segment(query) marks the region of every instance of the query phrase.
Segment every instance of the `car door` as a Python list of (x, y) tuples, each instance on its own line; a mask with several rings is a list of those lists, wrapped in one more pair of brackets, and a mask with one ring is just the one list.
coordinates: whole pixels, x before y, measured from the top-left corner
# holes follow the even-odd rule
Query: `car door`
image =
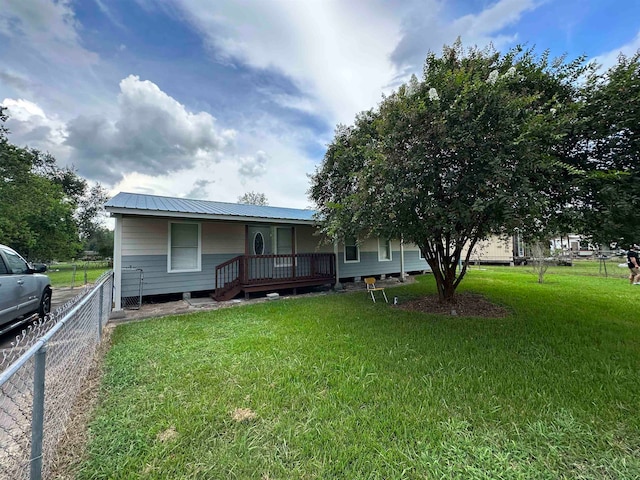
[(0, 326), (12, 320), (18, 315), (17, 313), (21, 291), (18, 285), (13, 279), (2, 256), (2, 252), (0, 250)]
[(13, 282), (17, 287), (17, 291), (18, 304), (16, 316), (24, 315), (37, 310), (39, 302), (39, 293), (37, 289), (37, 280), (33, 275), (26, 261), (15, 252), (11, 250), (4, 249), (3, 252), (9, 272), (9, 283)]

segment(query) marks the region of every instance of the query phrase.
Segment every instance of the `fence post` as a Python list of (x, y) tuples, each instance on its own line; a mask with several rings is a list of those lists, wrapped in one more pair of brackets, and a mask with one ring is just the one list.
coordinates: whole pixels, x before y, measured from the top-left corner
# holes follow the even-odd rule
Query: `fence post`
[(104, 292), (104, 283), (102, 283), (100, 287), (99, 296), (99, 307), (98, 312), (99, 310), (98, 323), (98, 343), (100, 343), (102, 339), (102, 322), (103, 314)]
[(45, 384), (45, 375), (47, 346), (45, 342), (35, 355), (34, 384), (32, 422), (31, 454), (30, 477), (31, 480), (40, 480), (42, 477), (42, 451), (44, 420)]
[(75, 263), (73, 266), (73, 270), (71, 284), (71, 288), (72, 290), (75, 286), (75, 282), (76, 274), (77, 267)]

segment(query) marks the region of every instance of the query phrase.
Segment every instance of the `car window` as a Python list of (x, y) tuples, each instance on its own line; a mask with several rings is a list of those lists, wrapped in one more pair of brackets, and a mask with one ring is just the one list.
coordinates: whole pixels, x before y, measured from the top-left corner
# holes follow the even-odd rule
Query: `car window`
[(26, 262), (18, 255), (13, 252), (4, 249), (4, 253), (6, 257), (8, 264), (7, 266), (10, 272), (14, 274), (24, 274), (28, 273), (29, 268)]
[(8, 270), (2, 257), (0, 257), (0, 275), (7, 274), (8, 272)]

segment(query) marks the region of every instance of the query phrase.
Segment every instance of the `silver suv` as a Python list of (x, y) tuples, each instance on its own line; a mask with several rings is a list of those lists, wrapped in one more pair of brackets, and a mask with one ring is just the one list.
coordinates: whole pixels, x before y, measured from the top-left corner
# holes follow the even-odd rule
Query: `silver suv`
[(42, 318), (51, 310), (51, 298), (52, 290), (49, 278), (41, 273), (46, 272), (46, 266), (38, 265), (34, 268), (12, 249), (0, 244), (0, 327), (21, 316), (37, 312)]

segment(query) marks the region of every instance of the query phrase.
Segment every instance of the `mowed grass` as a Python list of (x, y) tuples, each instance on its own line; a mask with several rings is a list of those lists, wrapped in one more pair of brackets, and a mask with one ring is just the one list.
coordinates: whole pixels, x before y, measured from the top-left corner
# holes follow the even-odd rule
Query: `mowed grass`
[[(596, 260), (574, 259), (572, 266), (558, 266), (554, 265), (549, 267), (547, 273), (554, 275), (581, 275), (598, 276), (616, 278), (628, 278), (629, 272), (627, 265), (626, 257), (611, 257), (603, 261)], [(514, 267), (523, 272), (532, 272), (534, 268), (530, 265)], [(619, 267), (622, 263), (625, 267)], [(484, 266), (477, 268), (485, 268)], [(492, 267), (486, 267), (491, 269)]]
[(82, 286), (88, 283), (93, 283), (105, 272), (111, 268), (107, 262), (84, 262), (75, 264), (69, 263), (58, 263), (50, 265), (45, 273), (49, 276), (52, 286), (58, 288), (63, 287)]
[[(481, 293), (513, 312), (508, 318), (494, 319), (430, 316), (371, 301), (364, 291), (279, 301), (117, 326), (107, 358), (99, 408), (92, 423), (86, 460), (79, 466), (77, 478), (323, 479), (539, 478), (558, 479), (595, 478), (640, 479), (640, 289), (618, 279), (550, 274), (541, 286), (534, 275), (515, 268), (471, 269), (462, 289)], [(402, 302), (435, 291), (432, 277), (424, 276), (415, 284), (388, 290)], [(244, 412), (244, 421), (233, 417)]]

